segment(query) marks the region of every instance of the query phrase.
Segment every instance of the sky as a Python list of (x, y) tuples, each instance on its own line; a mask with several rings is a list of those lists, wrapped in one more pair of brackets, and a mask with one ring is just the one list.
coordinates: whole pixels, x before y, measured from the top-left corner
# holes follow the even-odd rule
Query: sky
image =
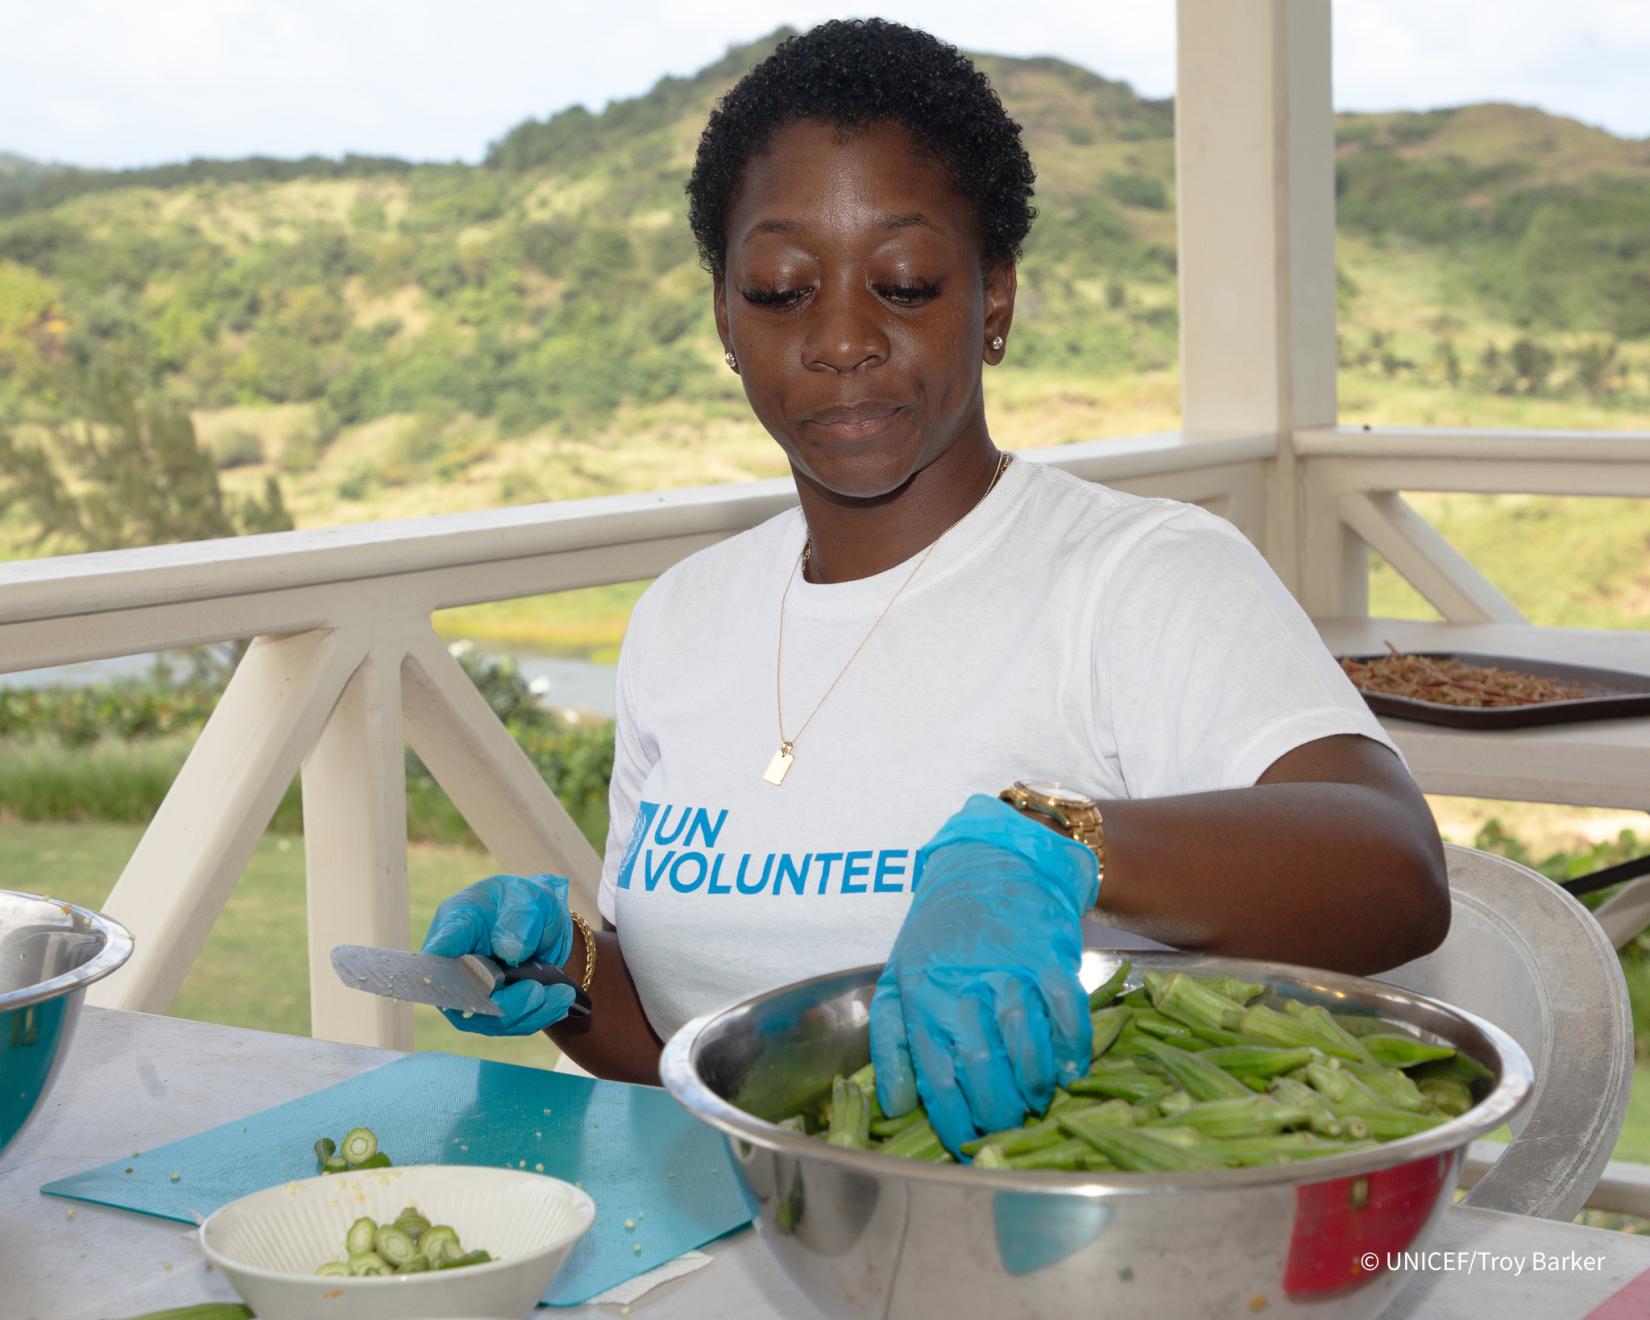
[[(639, 95), (665, 74), (687, 75), (784, 22), (801, 29), (829, 17), (871, 12), (930, 30), (965, 49), (1013, 55), (1055, 54), (1156, 98), (1173, 94), (1175, 5), (1169, 0), (889, 0), (872, 10), (760, 0), (481, 0), (82, 0), (0, 3), (0, 150), (68, 164), (121, 167), (207, 156), (381, 154), (420, 160), (476, 160), (512, 125), (578, 103), (597, 111), (611, 99)], [(1335, 105), (1350, 110), (1422, 109), (1494, 99), (1533, 105), (1635, 138), (1650, 137), (1650, 0), (1335, 0)]]

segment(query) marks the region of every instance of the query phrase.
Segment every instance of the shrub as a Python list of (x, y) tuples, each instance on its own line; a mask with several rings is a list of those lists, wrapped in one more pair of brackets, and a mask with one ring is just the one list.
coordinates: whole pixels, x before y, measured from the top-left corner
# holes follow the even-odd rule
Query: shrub
[(255, 433), (244, 430), (235, 430), (224, 434), (212, 447), (214, 460), (220, 470), (260, 464), (264, 461), (264, 447), (261, 438)]

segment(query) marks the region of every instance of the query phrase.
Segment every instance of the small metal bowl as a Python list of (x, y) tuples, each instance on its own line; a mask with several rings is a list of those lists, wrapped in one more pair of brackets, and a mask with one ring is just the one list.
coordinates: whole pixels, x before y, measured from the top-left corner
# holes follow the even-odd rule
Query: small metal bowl
[[(818, 1101), (835, 1077), (867, 1062), (870, 999), (878, 967), (822, 975), (689, 1022), (667, 1044), (660, 1067), (664, 1085), (694, 1115), (722, 1132), (758, 1207), (758, 1229), (799, 1289), (828, 1317), (963, 1317), (1127, 1316), (1129, 1320), (1189, 1320), (1257, 1314), (1360, 1320), (1380, 1313), (1403, 1284), (1402, 1252), (1420, 1248), (1450, 1203), (1467, 1143), (1502, 1125), (1526, 1098), (1533, 1080), (1529, 1058), (1510, 1036), (1472, 1014), (1373, 980), (1271, 963), (1154, 952), (1132, 953), (1131, 985), (1150, 968), (1265, 982), (1273, 996), (1323, 1004), (1343, 1013), (1369, 1013), (1461, 1049), (1493, 1074), (1472, 1111), (1428, 1131), (1364, 1151), (1287, 1164), (1187, 1174), (1114, 1174), (997, 1170), (917, 1163), (836, 1147), (780, 1129), (772, 1121)], [(1122, 955), (1091, 951), (1084, 956), (1083, 983), (1097, 986)]]
[(68, 903), (19, 892), (0, 890), (0, 1159), (25, 1128), (50, 1089), (78, 1016), (86, 987), (121, 967), (132, 952), (132, 938), (125, 928), (98, 913)]

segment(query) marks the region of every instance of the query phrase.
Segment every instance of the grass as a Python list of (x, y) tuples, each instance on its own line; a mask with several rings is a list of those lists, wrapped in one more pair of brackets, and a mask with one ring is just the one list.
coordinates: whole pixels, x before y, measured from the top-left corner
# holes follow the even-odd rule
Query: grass
[[(85, 747), (70, 747), (53, 737), (0, 739), (0, 822), (148, 822), (154, 815), (187, 756), (196, 735), (193, 731), (146, 740), (119, 741), (105, 738)], [(440, 787), (428, 778), (413, 776), (407, 782), (408, 837), (415, 843), (445, 844), (479, 851), (479, 841)], [(270, 825), (273, 834), (288, 837), (302, 834), (301, 790), (296, 780), (283, 796)], [(594, 800), (571, 808), (575, 821), (596, 848), (604, 846), (608, 822), (605, 800)]]
[[(273, 834), (263, 838), (168, 1011), (173, 1016), (297, 1035), (310, 1035), (304, 865), (301, 839)], [(47, 894), (95, 908), (101, 907), (142, 832), (142, 825), (101, 822), (10, 824), (0, 831), (0, 886)], [(489, 855), (478, 850), (430, 844), (412, 846), (409, 857), (411, 931), (421, 936), (441, 899), (495, 869)], [(550, 1068), (559, 1055), (547, 1038), (496, 1041), (455, 1030), (433, 1009), (414, 1006), (415, 1048)]]
[[(1650, 627), (1650, 520), (1645, 501), (1625, 498), (1439, 494), (1410, 494), (1411, 504), (1535, 623), (1550, 626), (1642, 630)], [(1379, 563), (1371, 574), (1371, 613), (1386, 617), (1437, 618), (1436, 613), (1387, 564)]]
[(456, 608), (439, 612), (432, 618), (436, 631), (444, 637), (469, 639), (489, 647), (530, 649), (553, 654), (583, 657), (597, 662), (616, 662), (619, 643), (626, 629), (632, 607), (648, 583), (631, 582)]

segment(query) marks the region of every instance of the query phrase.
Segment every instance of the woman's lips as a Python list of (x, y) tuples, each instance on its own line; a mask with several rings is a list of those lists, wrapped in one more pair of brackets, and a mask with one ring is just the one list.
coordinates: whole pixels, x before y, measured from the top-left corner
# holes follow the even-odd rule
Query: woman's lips
[(892, 426), (904, 410), (902, 405), (879, 402), (827, 409), (817, 414), (806, 423), (834, 439), (851, 440), (868, 438), (879, 434)]

